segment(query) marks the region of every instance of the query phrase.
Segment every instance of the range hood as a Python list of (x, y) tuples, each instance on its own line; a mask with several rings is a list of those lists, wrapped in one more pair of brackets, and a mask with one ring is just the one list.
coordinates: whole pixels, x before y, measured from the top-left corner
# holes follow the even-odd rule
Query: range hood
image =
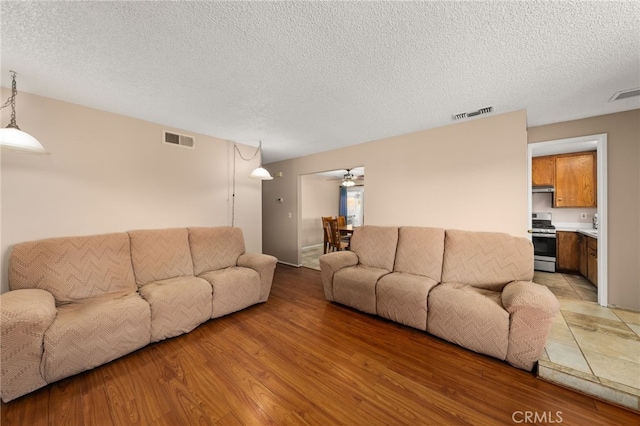
[(535, 193), (543, 193), (554, 192), (555, 190), (556, 189), (552, 186), (548, 185), (543, 185), (545, 186), (533, 186), (532, 188), (532, 192)]

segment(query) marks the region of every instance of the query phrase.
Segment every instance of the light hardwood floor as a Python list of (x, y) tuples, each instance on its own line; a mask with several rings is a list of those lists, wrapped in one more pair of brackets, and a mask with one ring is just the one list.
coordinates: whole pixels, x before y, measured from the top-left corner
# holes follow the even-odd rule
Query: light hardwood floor
[(234, 314), (207, 322), (188, 334), (151, 345), (111, 363), (53, 384), (2, 406), (1, 425), (120, 425), (124, 424), (169, 425), (213, 424), (224, 425), (258, 424), (379, 425), (467, 424), (486, 425), (523, 423), (525, 417), (570, 425), (637, 424), (637, 414), (537, 379), (534, 374), (516, 369), (501, 361), (471, 352), (422, 332), (325, 301), (318, 271), (278, 265), (269, 301)]

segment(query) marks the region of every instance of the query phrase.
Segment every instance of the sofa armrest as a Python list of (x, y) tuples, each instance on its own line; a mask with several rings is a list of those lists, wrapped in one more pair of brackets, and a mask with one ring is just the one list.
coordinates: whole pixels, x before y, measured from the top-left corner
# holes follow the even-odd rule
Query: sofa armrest
[(43, 341), (45, 332), (53, 322), (57, 313), (54, 297), (48, 292), (38, 289), (24, 289), (11, 291), (0, 295), (1, 333), (1, 381), (2, 385), (0, 390), (2, 401), (7, 402), (41, 387), (47, 384), (40, 372), (40, 367), (43, 354)]
[(335, 299), (333, 295), (333, 279), (335, 272), (346, 267), (358, 265), (358, 257), (354, 252), (348, 251), (339, 251), (337, 252), (329, 253), (321, 256), (319, 260), (321, 271), (321, 277), (326, 300), (330, 301), (334, 301)]
[(510, 318), (509, 341), (506, 361), (515, 366), (530, 371), (538, 360), (545, 346), (548, 335), (555, 317), (559, 311), (560, 305), (553, 293), (547, 287), (532, 282), (514, 281), (505, 286), (502, 293), (502, 300), (504, 308), (509, 312)]
[(238, 259), (237, 266), (246, 267), (257, 271), (260, 275), (261, 287), (259, 302), (266, 302), (269, 296), (272, 284), (275, 269), (277, 261), (277, 257), (259, 253), (249, 253), (241, 255)]

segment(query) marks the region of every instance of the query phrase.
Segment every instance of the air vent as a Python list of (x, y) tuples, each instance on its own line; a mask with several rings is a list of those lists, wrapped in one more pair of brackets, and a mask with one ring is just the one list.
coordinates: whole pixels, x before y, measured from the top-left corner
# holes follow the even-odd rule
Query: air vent
[(470, 112), (466, 112), (453, 115), (453, 119), (455, 120), (459, 120), (476, 116), (490, 113), (493, 111), (493, 107), (489, 107), (481, 108), (481, 109), (474, 111)]
[(627, 98), (640, 95), (640, 88), (634, 88), (636, 89), (631, 89), (618, 92), (613, 95), (609, 100), (610, 102), (613, 101)]
[(172, 145), (180, 146), (190, 148), (192, 149), (195, 148), (195, 138), (191, 136), (185, 135), (164, 131), (164, 143)]

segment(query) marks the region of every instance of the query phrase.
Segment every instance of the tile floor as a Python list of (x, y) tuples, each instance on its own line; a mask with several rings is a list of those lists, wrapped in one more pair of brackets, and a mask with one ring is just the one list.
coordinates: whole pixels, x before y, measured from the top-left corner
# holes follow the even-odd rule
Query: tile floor
[[(584, 278), (577, 275), (541, 272), (535, 271), (534, 282), (545, 285), (555, 294), (561, 304), (561, 310), (553, 325), (546, 345), (538, 366), (538, 375), (541, 379), (553, 382), (635, 410), (640, 412), (640, 313), (619, 309), (601, 307), (597, 303), (597, 289)], [(323, 252), (322, 245), (302, 249), (303, 267), (319, 270), (318, 258)]]
[(597, 303), (597, 289), (581, 276), (555, 273), (535, 272), (534, 281), (547, 286), (556, 296), (560, 303), (561, 309), (553, 325), (538, 367), (538, 376), (545, 380), (551, 381), (635, 410), (640, 411), (640, 313), (619, 309), (601, 307)]
[(302, 249), (302, 266), (312, 269), (320, 270), (319, 263), (319, 258), (323, 253), (323, 245), (318, 245), (316, 246), (306, 247)]

